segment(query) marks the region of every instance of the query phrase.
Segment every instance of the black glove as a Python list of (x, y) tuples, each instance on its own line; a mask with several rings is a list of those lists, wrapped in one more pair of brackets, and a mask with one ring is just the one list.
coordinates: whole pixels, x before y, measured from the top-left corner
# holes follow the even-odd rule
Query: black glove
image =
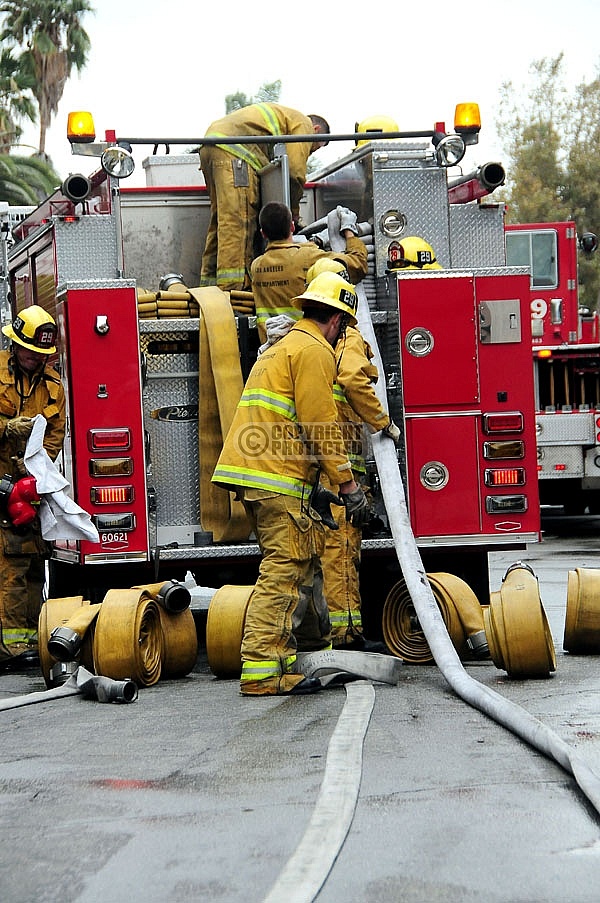
[(310, 498), (310, 505), (319, 515), (323, 523), (331, 529), (336, 530), (340, 528), (334, 519), (331, 510), (331, 504), (340, 505), (344, 504), (339, 496), (328, 490), (319, 482), (314, 485)]
[(369, 522), (370, 516), (370, 510), (367, 498), (361, 487), (359, 486), (353, 491), (340, 496), (346, 508), (346, 520), (351, 522), (354, 527), (361, 529)]
[(31, 418), (19, 416), (12, 419), (7, 422), (4, 433), (4, 436), (7, 441), (26, 441), (30, 436), (33, 426), (33, 421)]

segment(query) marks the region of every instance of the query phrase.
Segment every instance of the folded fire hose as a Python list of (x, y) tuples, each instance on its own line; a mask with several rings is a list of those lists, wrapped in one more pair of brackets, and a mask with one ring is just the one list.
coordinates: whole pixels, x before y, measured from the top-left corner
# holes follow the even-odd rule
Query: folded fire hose
[[(589, 766), (580, 754), (543, 723), (519, 706), (472, 678), (467, 674), (451, 641), (423, 566), (411, 527), (394, 444), (377, 433), (371, 439), (387, 514), (400, 566), (419, 621), (437, 665), (453, 690), (469, 704), (480, 710), (555, 761), (574, 777), (578, 785), (600, 814), (600, 779)], [(380, 373), (384, 371), (367, 300), (360, 283), (357, 287), (359, 329), (373, 350), (375, 363)], [(387, 401), (384, 380), (374, 385), (380, 401), (387, 411)]]
[(234, 494), (223, 490), (210, 481), (243, 389), (243, 383), (235, 318), (226, 294), (215, 287), (191, 288), (191, 293), (200, 306), (199, 417), (200, 492), (203, 530), (212, 533), (215, 542), (248, 540), (251, 528), (242, 504), (234, 499)]

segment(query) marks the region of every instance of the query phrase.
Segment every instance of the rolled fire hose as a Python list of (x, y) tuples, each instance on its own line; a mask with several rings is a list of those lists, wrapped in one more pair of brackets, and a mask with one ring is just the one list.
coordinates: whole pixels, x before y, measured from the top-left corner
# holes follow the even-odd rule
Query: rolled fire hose
[(213, 534), (214, 542), (246, 541), (250, 535), (251, 527), (242, 504), (230, 493), (210, 481), (243, 389), (243, 384), (235, 318), (227, 296), (215, 286), (190, 289), (200, 308), (199, 423), (200, 499), (202, 529)]
[(206, 626), (206, 648), (209, 667), (214, 675), (221, 678), (239, 677), (241, 672), (241, 658), (240, 653), (247, 609), (255, 585), (230, 585), (226, 584), (216, 591), (209, 605)]
[(161, 673), (161, 679), (177, 678), (185, 676), (191, 672), (196, 662), (198, 653), (198, 638), (193, 615), (189, 608), (179, 613), (169, 612), (159, 605), (159, 615), (163, 638), (163, 651)]
[(93, 645), (95, 670), (100, 674), (115, 679), (132, 679), (140, 686), (151, 686), (160, 679), (163, 653), (163, 638), (158, 603), (145, 592), (138, 589), (111, 589), (104, 596), (96, 622)]
[(109, 702), (130, 703), (138, 699), (138, 688), (132, 680), (116, 681), (103, 676), (93, 675), (82, 666), (79, 666), (63, 685), (45, 690), (7, 699), (0, 701), (0, 711), (6, 710), (74, 695), (82, 695), (88, 699), (93, 699), (105, 703)]
[(174, 580), (170, 580), (159, 583), (136, 586), (132, 588), (143, 591), (157, 602), (166, 611), (172, 613), (179, 613), (190, 607), (191, 595), (189, 589), (184, 584)]
[(548, 677), (556, 668), (555, 650), (548, 622), (540, 597), (537, 578), (530, 568), (519, 563), (509, 568), (504, 577), (500, 591), (491, 593), (489, 606), (484, 607), (485, 632), (488, 639), (491, 656), (496, 667), (505, 669), (509, 676), (518, 678), (533, 677)]
[(563, 644), (563, 648), (570, 653), (600, 653), (600, 570), (594, 569), (577, 568), (568, 572), (567, 601)]
[[(574, 777), (578, 785), (600, 813), (600, 779), (578, 753), (543, 723), (519, 706), (472, 678), (466, 672), (450, 639), (424, 569), (411, 527), (394, 444), (386, 437), (376, 434), (371, 439), (389, 522), (399, 562), (420, 623), (437, 665), (452, 689), (470, 705), (480, 710), (555, 761)], [(367, 301), (359, 283), (357, 287), (359, 329), (374, 351), (374, 361), (380, 373), (384, 371)], [(382, 405), (388, 410), (384, 381), (380, 380), (374, 386)]]
[[(481, 658), (488, 652), (485, 634), (482, 608), (476, 596), (466, 582), (453, 575), (445, 573), (427, 574), (428, 578), (453, 645), (462, 659), (473, 656)], [(405, 582), (401, 580), (391, 590), (384, 603), (382, 624), (385, 643), (391, 651), (409, 664), (425, 664), (434, 660), (421, 627)]]
[[(69, 667), (52, 655), (48, 648), (48, 643), (51, 635), (54, 630), (65, 625), (83, 607), (90, 608), (90, 603), (83, 600), (83, 596), (73, 596), (47, 600), (41, 607), (38, 623), (38, 643), (41, 669), (47, 687), (51, 688), (62, 685), (65, 681), (74, 671), (74, 667)], [(93, 656), (93, 629), (87, 632), (80, 649), (79, 660), (89, 671), (94, 671)]]
[(163, 644), (161, 678), (175, 678), (187, 675), (193, 668), (197, 660), (198, 648), (197, 631), (192, 613), (189, 609), (191, 598), (190, 590), (184, 584), (174, 580), (164, 582), (133, 587), (144, 592), (158, 603), (160, 621), (163, 637)]

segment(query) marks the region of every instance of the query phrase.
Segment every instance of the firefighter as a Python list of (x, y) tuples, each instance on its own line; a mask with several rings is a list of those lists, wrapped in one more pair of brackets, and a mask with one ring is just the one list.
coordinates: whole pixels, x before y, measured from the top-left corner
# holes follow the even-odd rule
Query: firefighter
[[(352, 285), (330, 271), (317, 277), (299, 298), (305, 314), (282, 339), (263, 352), (251, 370), (212, 478), (214, 482), (238, 493), (253, 525), (263, 555), (258, 578), (248, 606), (241, 649), (242, 667), (240, 687), (242, 695), (278, 695), (311, 693), (322, 688), (318, 678), (309, 678), (293, 671), (297, 649), (327, 649), (331, 642), (329, 615), (321, 590), (322, 577), (320, 559), (324, 549), (324, 522), (317, 512), (326, 513), (328, 501), (344, 502), (346, 516), (359, 526), (368, 515), (368, 503), (362, 488), (355, 482), (336, 418), (333, 390), (336, 374), (334, 346), (347, 324), (356, 325), (357, 296)], [(325, 490), (318, 481), (319, 468), (340, 491), (340, 499)]]
[[(372, 433), (381, 432), (398, 444), (400, 440), (400, 430), (391, 420), (381, 404), (373, 387), (378, 378), (378, 370), (372, 362), (373, 352), (356, 326), (349, 326), (340, 337), (335, 347), (337, 375), (334, 391), (338, 420), (345, 438), (347, 455), (352, 464), (355, 481), (365, 483), (366, 467), (362, 452), (362, 430), (364, 422)], [(331, 509), (339, 529), (326, 531), (324, 553), (321, 559), (325, 592), (332, 628), (332, 644), (334, 648), (372, 652), (388, 652), (383, 643), (367, 640), (363, 633), (359, 576), (361, 552), (362, 529), (346, 519), (342, 510)], [(323, 258), (315, 263), (306, 276), (311, 281), (321, 272), (328, 270), (344, 275), (343, 263), (338, 259)], [(322, 480), (329, 489), (337, 489), (328, 485), (325, 475)]]
[(341, 259), (353, 283), (359, 282), (368, 272), (366, 244), (358, 237), (357, 216), (353, 211), (340, 207), (338, 211), (340, 231), (346, 242), (346, 253), (323, 252), (313, 241), (298, 243), (293, 241), (294, 224), (291, 210), (282, 203), (272, 202), (265, 205), (260, 211), (259, 224), (263, 236), (267, 241), (266, 251), (253, 261), (251, 266), (252, 288), (256, 310), (256, 322), (261, 344), (266, 340), (265, 322), (268, 318), (284, 314), (296, 320), (302, 316), (299, 302), (292, 300), (303, 292), (307, 282), (307, 272), (316, 261), (323, 257)]
[(397, 256), (393, 262), (388, 261), (388, 267), (391, 269), (415, 269), (426, 270), (443, 269), (437, 260), (435, 252), (431, 245), (422, 238), (417, 236), (408, 236), (401, 239), (397, 251)]
[[(223, 290), (246, 290), (251, 288), (250, 264), (254, 256), (254, 244), (260, 206), (260, 190), (258, 172), (269, 163), (272, 157), (273, 144), (242, 142), (238, 144), (202, 145), (199, 159), (211, 201), (211, 214), (201, 266), (200, 285), (216, 285)], [(327, 120), (314, 114), (307, 116), (293, 109), (274, 103), (257, 103), (237, 110), (210, 125), (205, 137), (263, 136), (325, 134), (331, 132)], [(316, 140), (312, 142), (291, 142), (286, 145), (289, 167), (291, 206), (294, 218), (299, 220), (299, 205), (304, 189), (308, 156), (328, 142)]]
[[(23, 457), (35, 415), (42, 414), (48, 422), (43, 445), (53, 461), (62, 448), (65, 431), (65, 397), (59, 374), (47, 364), (49, 356), (56, 353), (56, 323), (42, 307), (35, 305), (26, 308), (1, 330), (11, 341), (10, 351), (0, 351), (0, 474), (15, 482), (26, 474)], [(41, 537), (39, 516), (26, 526), (12, 526), (6, 507), (0, 514), (0, 566), (2, 574), (0, 585), (0, 621), (2, 636), (0, 647), (0, 669), (15, 670), (37, 663), (37, 628), (45, 580), (45, 559), (49, 557), (51, 546)]]
[[(394, 119), (386, 115), (373, 115), (355, 124), (355, 133), (373, 133), (373, 138), (376, 139), (377, 134), (388, 132), (399, 132), (399, 125)], [(370, 139), (355, 140), (356, 148), (360, 147), (368, 143)], [(393, 141), (398, 139), (383, 139)]]

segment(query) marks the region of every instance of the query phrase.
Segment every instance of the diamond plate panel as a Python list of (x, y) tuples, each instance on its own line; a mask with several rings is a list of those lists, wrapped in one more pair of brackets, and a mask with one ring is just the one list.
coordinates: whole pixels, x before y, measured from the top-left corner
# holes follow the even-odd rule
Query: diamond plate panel
[(156, 495), (156, 524), (158, 529), (168, 526), (187, 526), (200, 524), (199, 491), (198, 420), (180, 422), (159, 420), (152, 417), (152, 412), (164, 407), (179, 405), (198, 405), (198, 352), (162, 353), (158, 342), (174, 346), (179, 343), (198, 345), (198, 329), (195, 323), (196, 329), (172, 331), (172, 327), (141, 334), (140, 340), (146, 368), (146, 377), (143, 392), (144, 422), (150, 441), (150, 468), (149, 483), (154, 487)]
[(116, 279), (118, 275), (117, 232), (112, 216), (84, 216), (75, 222), (66, 223), (59, 220), (55, 222), (56, 259), (58, 283), (80, 280), (83, 274), (88, 279)]
[(503, 208), (495, 205), (466, 204), (462, 205), (453, 204), (449, 206), (450, 226), (450, 248), (451, 266), (455, 268), (466, 267), (500, 267), (505, 265), (504, 222)]
[(538, 446), (553, 445), (563, 445), (571, 443), (582, 443), (590, 445), (595, 445), (595, 413), (556, 413), (554, 414), (538, 414), (536, 418), (537, 440)]
[(415, 161), (413, 166), (404, 166), (385, 164), (374, 161), (373, 178), (373, 213), (376, 275), (384, 276), (387, 264), (387, 249), (392, 239), (382, 234), (378, 224), (382, 214), (391, 209), (398, 210), (406, 219), (405, 235), (418, 235), (431, 244), (441, 265), (448, 268), (450, 261), (450, 246), (446, 171)]
[[(538, 447), (538, 464), (542, 467), (538, 474), (539, 479), (563, 479), (571, 477), (584, 477), (584, 460), (582, 447), (562, 446), (552, 446)], [(557, 471), (556, 466), (562, 468)]]

